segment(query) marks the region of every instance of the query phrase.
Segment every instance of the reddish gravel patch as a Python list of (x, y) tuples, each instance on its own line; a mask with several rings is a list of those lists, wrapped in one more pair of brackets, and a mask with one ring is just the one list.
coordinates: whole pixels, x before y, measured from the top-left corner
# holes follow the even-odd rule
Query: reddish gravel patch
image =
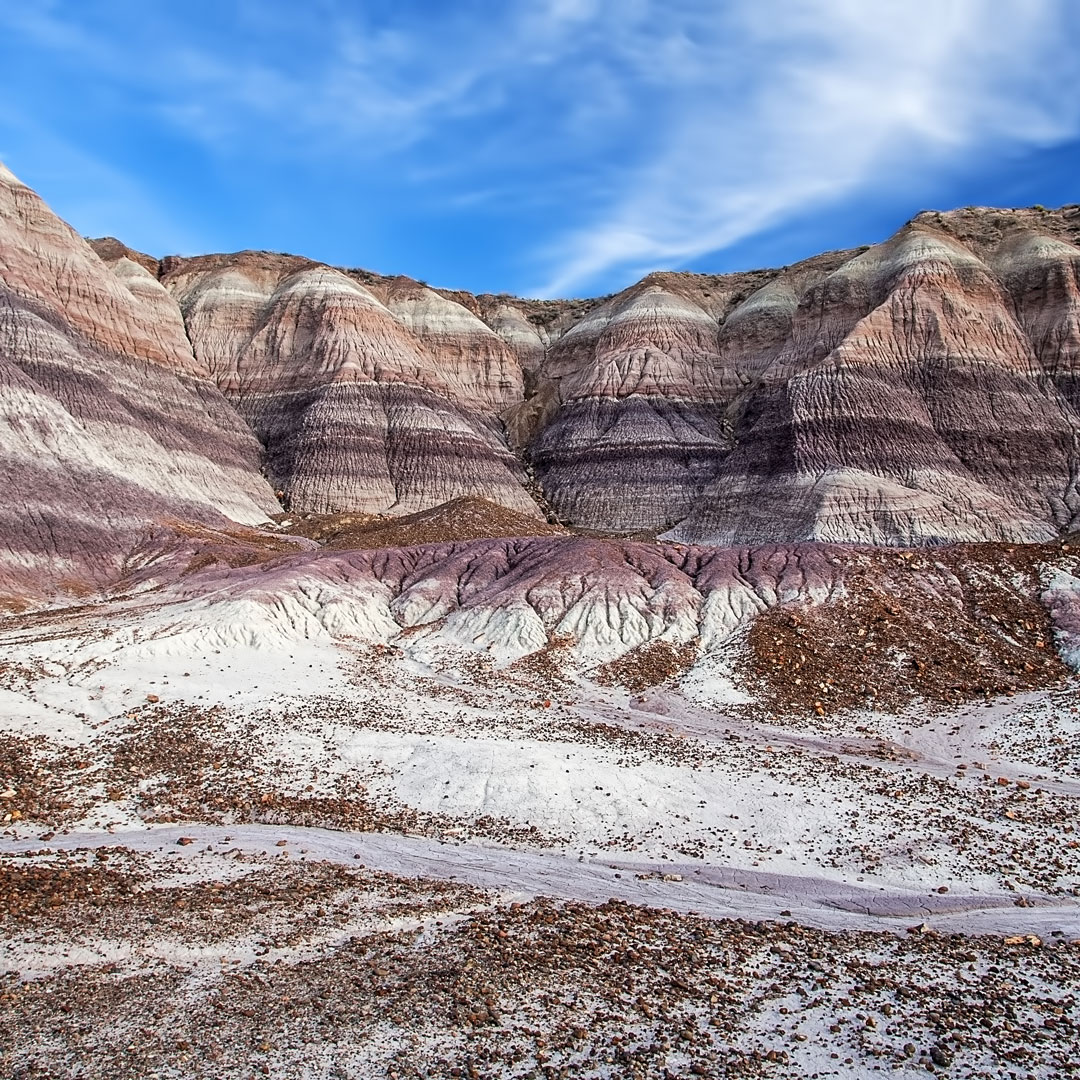
[(127, 870), (119, 871), (106, 866), (106, 853), (100, 853), (96, 865), (85, 865), (76, 861), (77, 857), (56, 856), (58, 863), (42, 863), (32, 858), (14, 858), (0, 862), (0, 921), (25, 919), (77, 905), (101, 906), (105, 904), (113, 905), (134, 896), (140, 877)]
[(1050, 615), (1040, 602), (1040, 562), (1060, 553), (1060, 545), (1026, 546), (983, 544), (928, 551), (877, 552), (845, 581), (847, 597), (821, 605), (789, 604), (770, 609), (758, 617), (750, 629), (743, 673), (761, 701), (778, 712), (826, 715), (857, 707), (901, 709), (917, 701), (946, 706), (1018, 691), (1061, 686), (1070, 672), (1055, 651)]
[(594, 677), (599, 684), (607, 686), (618, 686), (634, 692), (640, 692), (652, 687), (660, 685), (682, 674), (692, 666), (698, 655), (698, 648), (694, 643), (680, 645), (662, 641), (656, 641), (637, 647), (621, 657), (598, 668)]
[(399, 517), (353, 513), (326, 515), (285, 516), (282, 520), (286, 533), (307, 537), (331, 549), (369, 549), (413, 546), (491, 538), (566, 535), (565, 529), (478, 497), (462, 497), (430, 509)]

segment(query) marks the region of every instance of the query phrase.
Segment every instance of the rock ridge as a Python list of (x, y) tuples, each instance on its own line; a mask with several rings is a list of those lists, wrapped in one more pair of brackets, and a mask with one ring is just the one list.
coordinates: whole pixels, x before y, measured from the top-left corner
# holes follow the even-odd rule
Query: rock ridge
[(781, 268), (715, 275), (657, 271), (611, 297), (560, 301), (471, 294), (271, 251), (154, 259), (109, 237), (85, 243), (6, 170), (3, 177), (4, 388), (9, 430), (2, 450), (8, 489), (28, 509), (7, 511), (12, 589), (30, 594), (30, 581), (65, 578), (94, 587), (115, 571), (149, 522), (259, 525), (277, 513), (409, 516), (463, 500), (489, 500), (510, 512), (589, 534), (656, 536), (683, 543), (753, 546), (810, 541), (906, 546), (983, 542), (1043, 543), (1077, 528), (1080, 499), (1080, 207), (926, 211), (879, 245), (827, 253)]
[[(490, 498), (520, 512), (539, 512), (518, 490), (534, 479), (543, 510), (565, 525), (614, 533), (653, 532), (709, 544), (810, 539), (915, 545), (984, 540), (1041, 541), (1073, 527), (1077, 508), (1080, 323), (1080, 207), (1057, 209), (923, 211), (883, 244), (819, 255), (787, 267), (720, 275), (657, 271), (617, 294), (592, 300), (541, 301), (432, 288), (404, 277), (327, 267), (299, 257), (262, 252), (160, 260), (159, 278), (180, 304), (193, 347), (265, 444), (270, 479), (298, 511), (408, 513), (462, 496)], [(438, 465), (445, 454), (466, 465), (459, 486)], [(320, 302), (319, 330), (297, 331)], [(404, 423), (412, 453), (391, 450)], [(397, 418), (415, 405), (415, 428)]]

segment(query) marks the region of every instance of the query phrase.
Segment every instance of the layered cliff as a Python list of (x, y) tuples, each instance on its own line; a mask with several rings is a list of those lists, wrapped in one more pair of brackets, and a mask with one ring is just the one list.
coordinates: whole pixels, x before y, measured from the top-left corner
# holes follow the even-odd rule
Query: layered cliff
[(294, 258), (251, 252), (233, 256), (164, 261), (161, 281), (180, 306), (196, 357), (204, 364), (264, 446), (266, 474), (291, 510), (325, 513), (344, 511), (409, 513), (464, 496), (482, 496), (538, 517), (536, 505), (524, 491), (524, 471), (507, 446), (496, 414), (523, 395), (521, 369), (511, 350), (493, 331), (463, 307), (412, 281), (388, 282), (378, 292), (345, 272)]
[[(1018, 284), (1015, 273), (1004, 278), (943, 230), (918, 221), (807, 286), (788, 311), (786, 325), (756, 372), (750, 372), (729, 352), (738, 373), (757, 376), (741, 400), (736, 449), (722, 460), (691, 513), (672, 531), (675, 537), (713, 542), (755, 542), (775, 537), (912, 544), (991, 539), (1040, 540), (1072, 526), (1077, 509), (1078, 417), (1053, 378), (1062, 369), (1055, 349), (1037, 352), (1009, 284)], [(1040, 303), (1026, 316), (1030, 327), (1047, 320), (1043, 335), (1057, 340), (1068, 312)], [(1012, 238), (1006, 244), (1036, 244), (1038, 237)], [(737, 311), (727, 326), (747, 317)]]
[(0, 596), (44, 597), (59, 583), (75, 589), (92, 588), (115, 579), (126, 552), (148, 523), (172, 517), (217, 523), (262, 521), (276, 508), (272, 492), (259, 473), (260, 446), (193, 355), (178, 309), (154, 275), (141, 265), (120, 255), (111, 274), (90, 247), (8, 171), (0, 167), (0, 468), (4, 498), (0, 510)]
[(717, 544), (811, 539), (913, 545), (989, 539), (1039, 541), (1073, 527), (1078, 501), (1077, 359), (1080, 354), (1080, 220), (1077, 210), (926, 212), (879, 246), (823, 255), (783, 269), (724, 275), (657, 273), (616, 295), (593, 301), (539, 301), (434, 290), (411, 280), (334, 269), (294, 257), (254, 253), (164, 261), (158, 276), (181, 306), (194, 350), (264, 443), (268, 476), (298, 510), (407, 513), (469, 494), (536, 514), (522, 489), (531, 471), (543, 506), (565, 525), (613, 533), (663, 532), (676, 539)]
[(692, 301), (648, 282), (601, 305), (564, 334), (549, 353), (543, 368), (548, 391), (560, 404), (533, 443), (532, 456), (545, 492), (561, 518), (583, 525), (620, 530), (663, 529), (687, 515), (717, 459), (730, 450), (731, 436), (724, 421), (722, 371), (719, 363), (716, 320)]
[(7, 429), (4, 439), (6, 571), (13, 592), (34, 593), (44, 580), (109, 580), (140, 527), (169, 517), (202, 523), (257, 522), (276, 511), (407, 515), (461, 499), (487, 499), (517, 513), (596, 533), (661, 534), (678, 541), (720, 545), (816, 540), (911, 546), (988, 540), (1040, 542), (1076, 528), (1080, 496), (1080, 209), (924, 213), (874, 248), (829, 253), (786, 268), (725, 275), (656, 273), (616, 295), (592, 300), (542, 301), (437, 290), (410, 279), (330, 267), (302, 257), (261, 252), (157, 260), (108, 239), (86, 244), (7, 172), (0, 195), (2, 313), (0, 348)]
[(883, 244), (859, 251), (830, 253), (779, 271), (719, 276), (657, 274), (599, 305), (545, 350), (533, 397), (518, 410), (539, 420), (530, 449), (544, 493), (566, 522), (592, 529), (668, 530), (672, 538), (716, 544), (811, 539), (894, 544), (918, 544), (991, 539), (1041, 540), (1073, 526), (1078, 506), (1076, 380), (1080, 211), (974, 211), (922, 215)]

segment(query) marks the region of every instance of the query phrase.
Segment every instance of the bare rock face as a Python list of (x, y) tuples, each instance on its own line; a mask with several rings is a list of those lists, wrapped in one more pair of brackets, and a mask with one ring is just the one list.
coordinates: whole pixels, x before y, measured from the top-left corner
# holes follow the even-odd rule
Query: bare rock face
[(266, 448), (266, 473), (292, 510), (328, 513), (343, 511), (410, 513), (462, 496), (482, 496), (524, 513), (540, 514), (523, 488), (524, 474), (504, 441), (497, 411), (521, 396), (521, 368), (502, 340), (463, 307), (413, 282), (382, 288), (384, 301), (359, 280), (329, 267), (265, 253), (243, 253), (239, 256), (165, 261), (162, 282), (179, 303), (194, 350)]
[(439, 374), (446, 384), (446, 392), (463, 406), (478, 407), (486, 413), (498, 413), (521, 400), (523, 396), (523, 377), (520, 363), (508, 344), (480, 319), (461, 305), (435, 291), (408, 278), (396, 278), (385, 289), (373, 289), (396, 320), (409, 330), (434, 360)]
[(736, 449), (722, 461), (693, 512), (672, 531), (673, 537), (714, 543), (759, 542), (782, 534), (793, 538), (912, 544), (993, 539), (1039, 541), (1069, 527), (1077, 508), (1077, 416), (1042, 367), (1003, 283), (973, 253), (939, 230), (912, 224), (887, 243), (864, 252), (806, 290), (791, 316), (791, 331), (742, 403)]
[(37, 196), (0, 165), (0, 470), (5, 498), (0, 513), (0, 593), (13, 600), (42, 598), (57, 586), (88, 590), (114, 579), (125, 551), (150, 522), (174, 517), (222, 523), (226, 520), (261, 523), (276, 507), (272, 492), (259, 473), (259, 445), (222, 397), (192, 353), (178, 310), (148, 269), (121, 256), (114, 275), (83, 240), (50, 212)]
[(0, 178), (0, 364), (6, 592), (36, 596), (61, 579), (78, 588), (110, 581), (149, 521), (184, 520), (212, 528), (260, 522), (282, 502), (295, 513), (405, 516), (481, 498), (540, 524), (544, 516), (591, 533), (658, 534), (679, 543), (752, 546), (810, 541), (919, 546), (983, 541), (1042, 542), (1077, 528), (1080, 494), (1080, 208), (925, 212), (879, 246), (818, 256), (788, 268), (722, 275), (656, 273), (617, 295), (590, 300), (532, 300), (438, 290), (409, 279), (334, 268), (297, 256), (257, 252), (157, 260), (107, 238), (88, 246), (6, 171)]
[[(536, 513), (521, 489), (531, 468), (537, 497), (563, 523), (597, 532), (664, 534), (678, 540), (715, 544), (810, 540), (919, 545), (982, 540), (1043, 540), (1071, 527), (1080, 504), (1076, 367), (1080, 344), (1077, 212), (970, 210), (922, 214), (883, 245), (814, 257), (792, 267), (724, 275), (657, 273), (617, 295), (594, 301), (536, 301), (435, 290), (408, 279), (336, 270), (294, 257), (252, 253), (163, 262), (159, 276), (180, 302), (197, 355), (264, 442), (268, 476), (299, 510), (406, 514), (462, 496), (487, 497), (515, 510)], [(123, 249), (113, 263), (133, 282), (139, 257)]]
[(545, 361), (543, 372), (560, 406), (534, 443), (532, 455), (540, 482), (560, 517), (573, 524), (610, 530), (663, 529), (687, 515), (717, 461), (731, 447), (721, 405), (724, 395), (718, 348), (718, 324), (712, 316), (690, 300), (647, 281), (597, 308), (562, 336)]
[(1074, 409), (1080, 408), (1080, 247), (1059, 238), (1025, 230), (1014, 234), (994, 252), (993, 266), (1015, 301), (1017, 317), (1041, 365)]
[(811, 539), (914, 545), (983, 540), (1043, 540), (1071, 527), (1077, 510), (1078, 431), (1074, 372), (1080, 335), (1077, 247), (1080, 217), (1068, 209), (1059, 212), (975, 210), (922, 215), (881, 246), (819, 256), (784, 270), (720, 276), (657, 274), (596, 306), (548, 348), (526, 400), (512, 416), (531, 437), (530, 451), (544, 494), (563, 520), (594, 530), (661, 531), (678, 540), (719, 544)]

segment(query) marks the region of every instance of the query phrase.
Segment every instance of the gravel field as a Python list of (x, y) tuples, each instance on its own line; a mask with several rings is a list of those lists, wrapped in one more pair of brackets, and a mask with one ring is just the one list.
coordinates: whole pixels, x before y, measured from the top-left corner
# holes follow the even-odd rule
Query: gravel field
[(868, 1075), (1051, 1078), (1079, 1071), (1075, 989), (1080, 979), (1080, 857), (1076, 836), (1078, 693), (1072, 681), (964, 705), (786, 714), (721, 680), (689, 673), (678, 651), (654, 651), (590, 675), (565, 664), (559, 646), (509, 666), (457, 650), (301, 641), (285, 653), (251, 639), (199, 649), (123, 610), (8, 629), (0, 685), (0, 767), (5, 828), (0, 843), (2, 1062), (12, 1077), (859, 1077)]

